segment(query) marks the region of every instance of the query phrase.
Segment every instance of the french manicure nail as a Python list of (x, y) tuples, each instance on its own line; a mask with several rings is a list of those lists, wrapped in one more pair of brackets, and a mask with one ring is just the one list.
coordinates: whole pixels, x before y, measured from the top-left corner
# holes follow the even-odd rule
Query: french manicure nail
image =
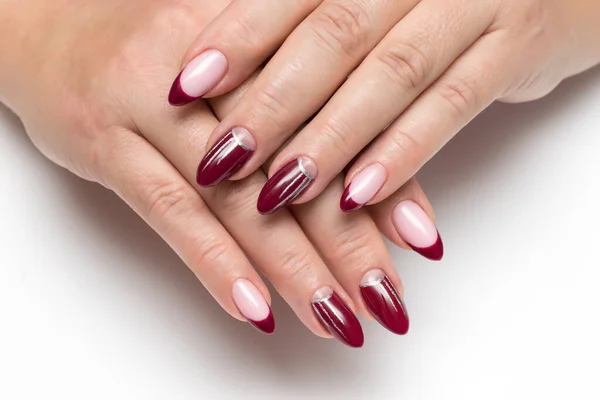
[(203, 96), (216, 86), (220, 82), (227, 72), (228, 68), (228, 62), (224, 54), (217, 50), (212, 49), (204, 52), (189, 62), (180, 73), (175, 80), (171, 88), (168, 99), (170, 104), (174, 106), (180, 106), (185, 105)]
[(330, 287), (324, 287), (316, 291), (312, 299), (312, 307), (324, 328), (328, 330), (332, 336), (351, 347), (362, 347), (364, 341), (364, 337), (361, 325), (352, 311)]
[(360, 289), (361, 294), (367, 306), (372, 314), (378, 322), (392, 332), (401, 335), (407, 334), (409, 327), (409, 318), (403, 301), (398, 292), (389, 279), (382, 270), (377, 270), (368, 271), (364, 276), (361, 282)]
[(260, 214), (266, 215), (274, 213), (283, 207), (291, 203), (306, 190), (316, 177), (317, 173), (317, 168), (315, 163), (310, 159), (306, 157), (300, 157), (285, 165), (270, 178), (263, 188), (258, 199), (257, 208)]
[(350, 212), (359, 209), (369, 202), (379, 191), (382, 187), (387, 179), (387, 170), (380, 164), (374, 164), (369, 166), (357, 174), (345, 190), (340, 201), (340, 207), (343, 212)]
[(398, 204), (393, 211), (392, 216), (392, 221), (394, 226), (398, 233), (411, 247), (415, 251), (428, 259), (438, 261), (442, 259), (444, 250), (442, 241), (436, 227), (422, 208), (413, 201), (407, 200)]
[(233, 175), (238, 170), (239, 170), (250, 157), (256, 148), (256, 143), (254, 138), (250, 132), (244, 128), (236, 127), (229, 132), (210, 149), (198, 166), (196, 178), (198, 184), (205, 187), (214, 186)]
[(239, 279), (233, 283), (232, 296), (235, 303), (239, 310), (249, 323), (262, 332), (268, 334), (274, 333), (275, 324), (272, 312), (267, 302), (255, 285), (248, 280), (244, 279)]

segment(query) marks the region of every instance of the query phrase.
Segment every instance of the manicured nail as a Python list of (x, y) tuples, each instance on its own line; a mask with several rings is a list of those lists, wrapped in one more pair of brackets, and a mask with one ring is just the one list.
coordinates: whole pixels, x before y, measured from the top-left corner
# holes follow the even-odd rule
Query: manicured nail
[(292, 202), (306, 190), (316, 177), (317, 173), (317, 168), (315, 163), (310, 159), (306, 157), (300, 157), (287, 164), (278, 171), (270, 178), (261, 191), (258, 201), (257, 208), (260, 213), (266, 215), (273, 213)]
[(261, 293), (253, 283), (245, 279), (239, 279), (233, 283), (232, 296), (235, 303), (239, 310), (249, 323), (262, 332), (268, 334), (274, 333), (275, 324), (271, 309)]
[(334, 337), (350, 347), (362, 347), (364, 341), (364, 337), (361, 325), (352, 311), (330, 287), (323, 287), (313, 294), (312, 305), (313, 309), (322, 324), (331, 334)]
[(422, 208), (413, 201), (408, 200), (398, 204), (393, 211), (392, 216), (392, 222), (399, 235), (410, 245), (412, 249), (428, 259), (438, 261), (442, 259), (444, 250), (442, 241), (436, 227)]
[(174, 106), (180, 106), (185, 105), (203, 96), (216, 86), (220, 82), (227, 72), (228, 68), (228, 62), (224, 54), (216, 50), (209, 50), (204, 52), (189, 62), (176, 78), (171, 88), (168, 99), (170, 104)]
[(198, 166), (196, 179), (198, 184), (205, 187), (214, 186), (233, 175), (236, 171), (240, 169), (253, 153), (256, 147), (255, 139), (249, 131), (240, 127), (234, 128), (212, 147), (202, 160)]
[(369, 202), (379, 191), (387, 180), (387, 170), (380, 164), (373, 164), (366, 168), (354, 177), (354, 178), (345, 190), (340, 201), (340, 207), (343, 212), (350, 212), (359, 209)]
[(398, 292), (389, 279), (382, 270), (372, 270), (365, 274), (361, 282), (360, 289), (361, 294), (367, 306), (372, 314), (378, 322), (392, 332), (401, 335), (407, 334), (409, 327), (409, 318), (403, 301)]

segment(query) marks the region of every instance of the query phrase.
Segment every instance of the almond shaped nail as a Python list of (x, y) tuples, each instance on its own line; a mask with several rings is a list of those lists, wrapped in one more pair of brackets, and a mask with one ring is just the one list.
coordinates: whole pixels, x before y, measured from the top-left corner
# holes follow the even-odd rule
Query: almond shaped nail
[(259, 196), (257, 207), (260, 214), (267, 215), (272, 214), (291, 203), (305, 191), (315, 179), (317, 174), (317, 168), (314, 162), (306, 157), (300, 157), (285, 165), (272, 176), (263, 187)]
[(246, 279), (239, 279), (232, 285), (232, 296), (235, 303), (239, 310), (249, 323), (262, 332), (268, 334), (272, 334), (275, 328), (275, 324), (271, 308), (259, 290), (253, 283)]
[(168, 98), (169, 103), (174, 106), (183, 106), (203, 96), (215, 87), (221, 81), (228, 71), (228, 61), (224, 54), (217, 50), (212, 49), (202, 53), (188, 63), (173, 82)]
[(387, 179), (387, 170), (380, 164), (374, 164), (367, 167), (357, 174), (345, 190), (340, 201), (340, 207), (342, 211), (347, 212), (354, 211), (362, 207), (370, 201), (381, 190)]
[(371, 313), (379, 323), (392, 332), (401, 335), (405, 335), (409, 329), (409, 319), (404, 302), (401, 298), (399, 293), (385, 273), (381, 270), (373, 270), (364, 275), (360, 287), (360, 291), (364, 301)]
[(352, 311), (330, 287), (325, 287), (318, 290), (313, 296), (311, 304), (316, 315), (325, 329), (334, 337), (343, 343), (351, 347), (358, 348), (364, 344), (364, 336), (360, 323)]
[(229, 132), (215, 144), (205, 156), (200, 163), (197, 170), (196, 180), (199, 185), (206, 187), (214, 186), (229, 178), (245, 164), (254, 152), (256, 145), (255, 139), (249, 131), (244, 128), (236, 127)]
[(400, 203), (395, 207), (392, 213), (392, 222), (399, 235), (409, 244), (414, 251), (431, 260), (438, 261), (442, 259), (444, 251), (442, 239), (436, 227), (429, 217), (419, 205), (413, 201), (409, 200)]

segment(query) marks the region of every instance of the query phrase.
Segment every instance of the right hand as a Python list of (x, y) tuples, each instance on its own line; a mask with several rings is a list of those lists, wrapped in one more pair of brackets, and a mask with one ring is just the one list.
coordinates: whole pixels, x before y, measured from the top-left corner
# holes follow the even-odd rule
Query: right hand
[[(207, 138), (219, 122), (205, 103), (174, 110), (165, 101), (171, 77), (179, 67), (177, 62), (198, 32), (227, 5), (227, 0), (133, 1), (108, 0), (82, 3), (74, 7), (72, 1), (29, 1), (12, 3), (9, 12), (22, 23), (13, 34), (18, 47), (12, 48), (10, 60), (0, 68), (0, 97), (19, 115), (34, 144), (51, 160), (85, 179), (95, 181), (116, 192), (177, 252), (219, 303), (232, 316), (268, 332), (273, 331), (269, 292), (253, 265), (265, 275), (311, 331), (322, 338), (332, 335), (352, 346), (363, 345), (362, 330), (351, 309), (378, 320), (397, 333), (405, 333), (409, 322), (401, 300), (402, 286), (373, 220), (364, 210), (350, 216), (331, 211), (344, 187), (340, 176), (317, 201), (274, 216), (259, 216), (254, 205), (266, 177), (260, 170), (241, 182), (227, 182), (217, 188), (202, 188), (195, 184), (195, 167), (204, 154)], [(397, 244), (407, 246), (391, 222), (392, 208), (401, 200), (412, 199), (431, 216), (432, 210), (416, 181), (411, 181), (395, 198), (373, 210), (380, 229)], [(239, 92), (213, 102), (216, 114), (223, 117), (239, 97)], [(378, 285), (360, 287), (366, 282)]]

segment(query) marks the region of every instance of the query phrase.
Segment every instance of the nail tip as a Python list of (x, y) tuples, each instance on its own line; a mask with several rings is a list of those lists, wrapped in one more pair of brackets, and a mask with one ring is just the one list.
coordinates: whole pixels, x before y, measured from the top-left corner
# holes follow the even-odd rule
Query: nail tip
[(438, 232), (437, 240), (433, 245), (428, 247), (422, 248), (411, 246), (412, 249), (424, 257), (432, 261), (442, 261), (444, 254), (444, 246), (441, 237)]
[(181, 86), (181, 72), (175, 80), (172, 85), (168, 97), (168, 101), (171, 106), (183, 106), (195, 101), (199, 97), (193, 97), (186, 94)]
[(352, 198), (348, 197), (342, 197), (340, 201), (340, 209), (345, 213), (349, 213), (357, 210), (363, 207), (363, 204), (356, 203)]
[(254, 327), (261, 332), (267, 335), (270, 335), (274, 333), (275, 329), (275, 321), (272, 312), (270, 312), (268, 316), (264, 320), (260, 321), (256, 321), (248, 319), (248, 322)]

